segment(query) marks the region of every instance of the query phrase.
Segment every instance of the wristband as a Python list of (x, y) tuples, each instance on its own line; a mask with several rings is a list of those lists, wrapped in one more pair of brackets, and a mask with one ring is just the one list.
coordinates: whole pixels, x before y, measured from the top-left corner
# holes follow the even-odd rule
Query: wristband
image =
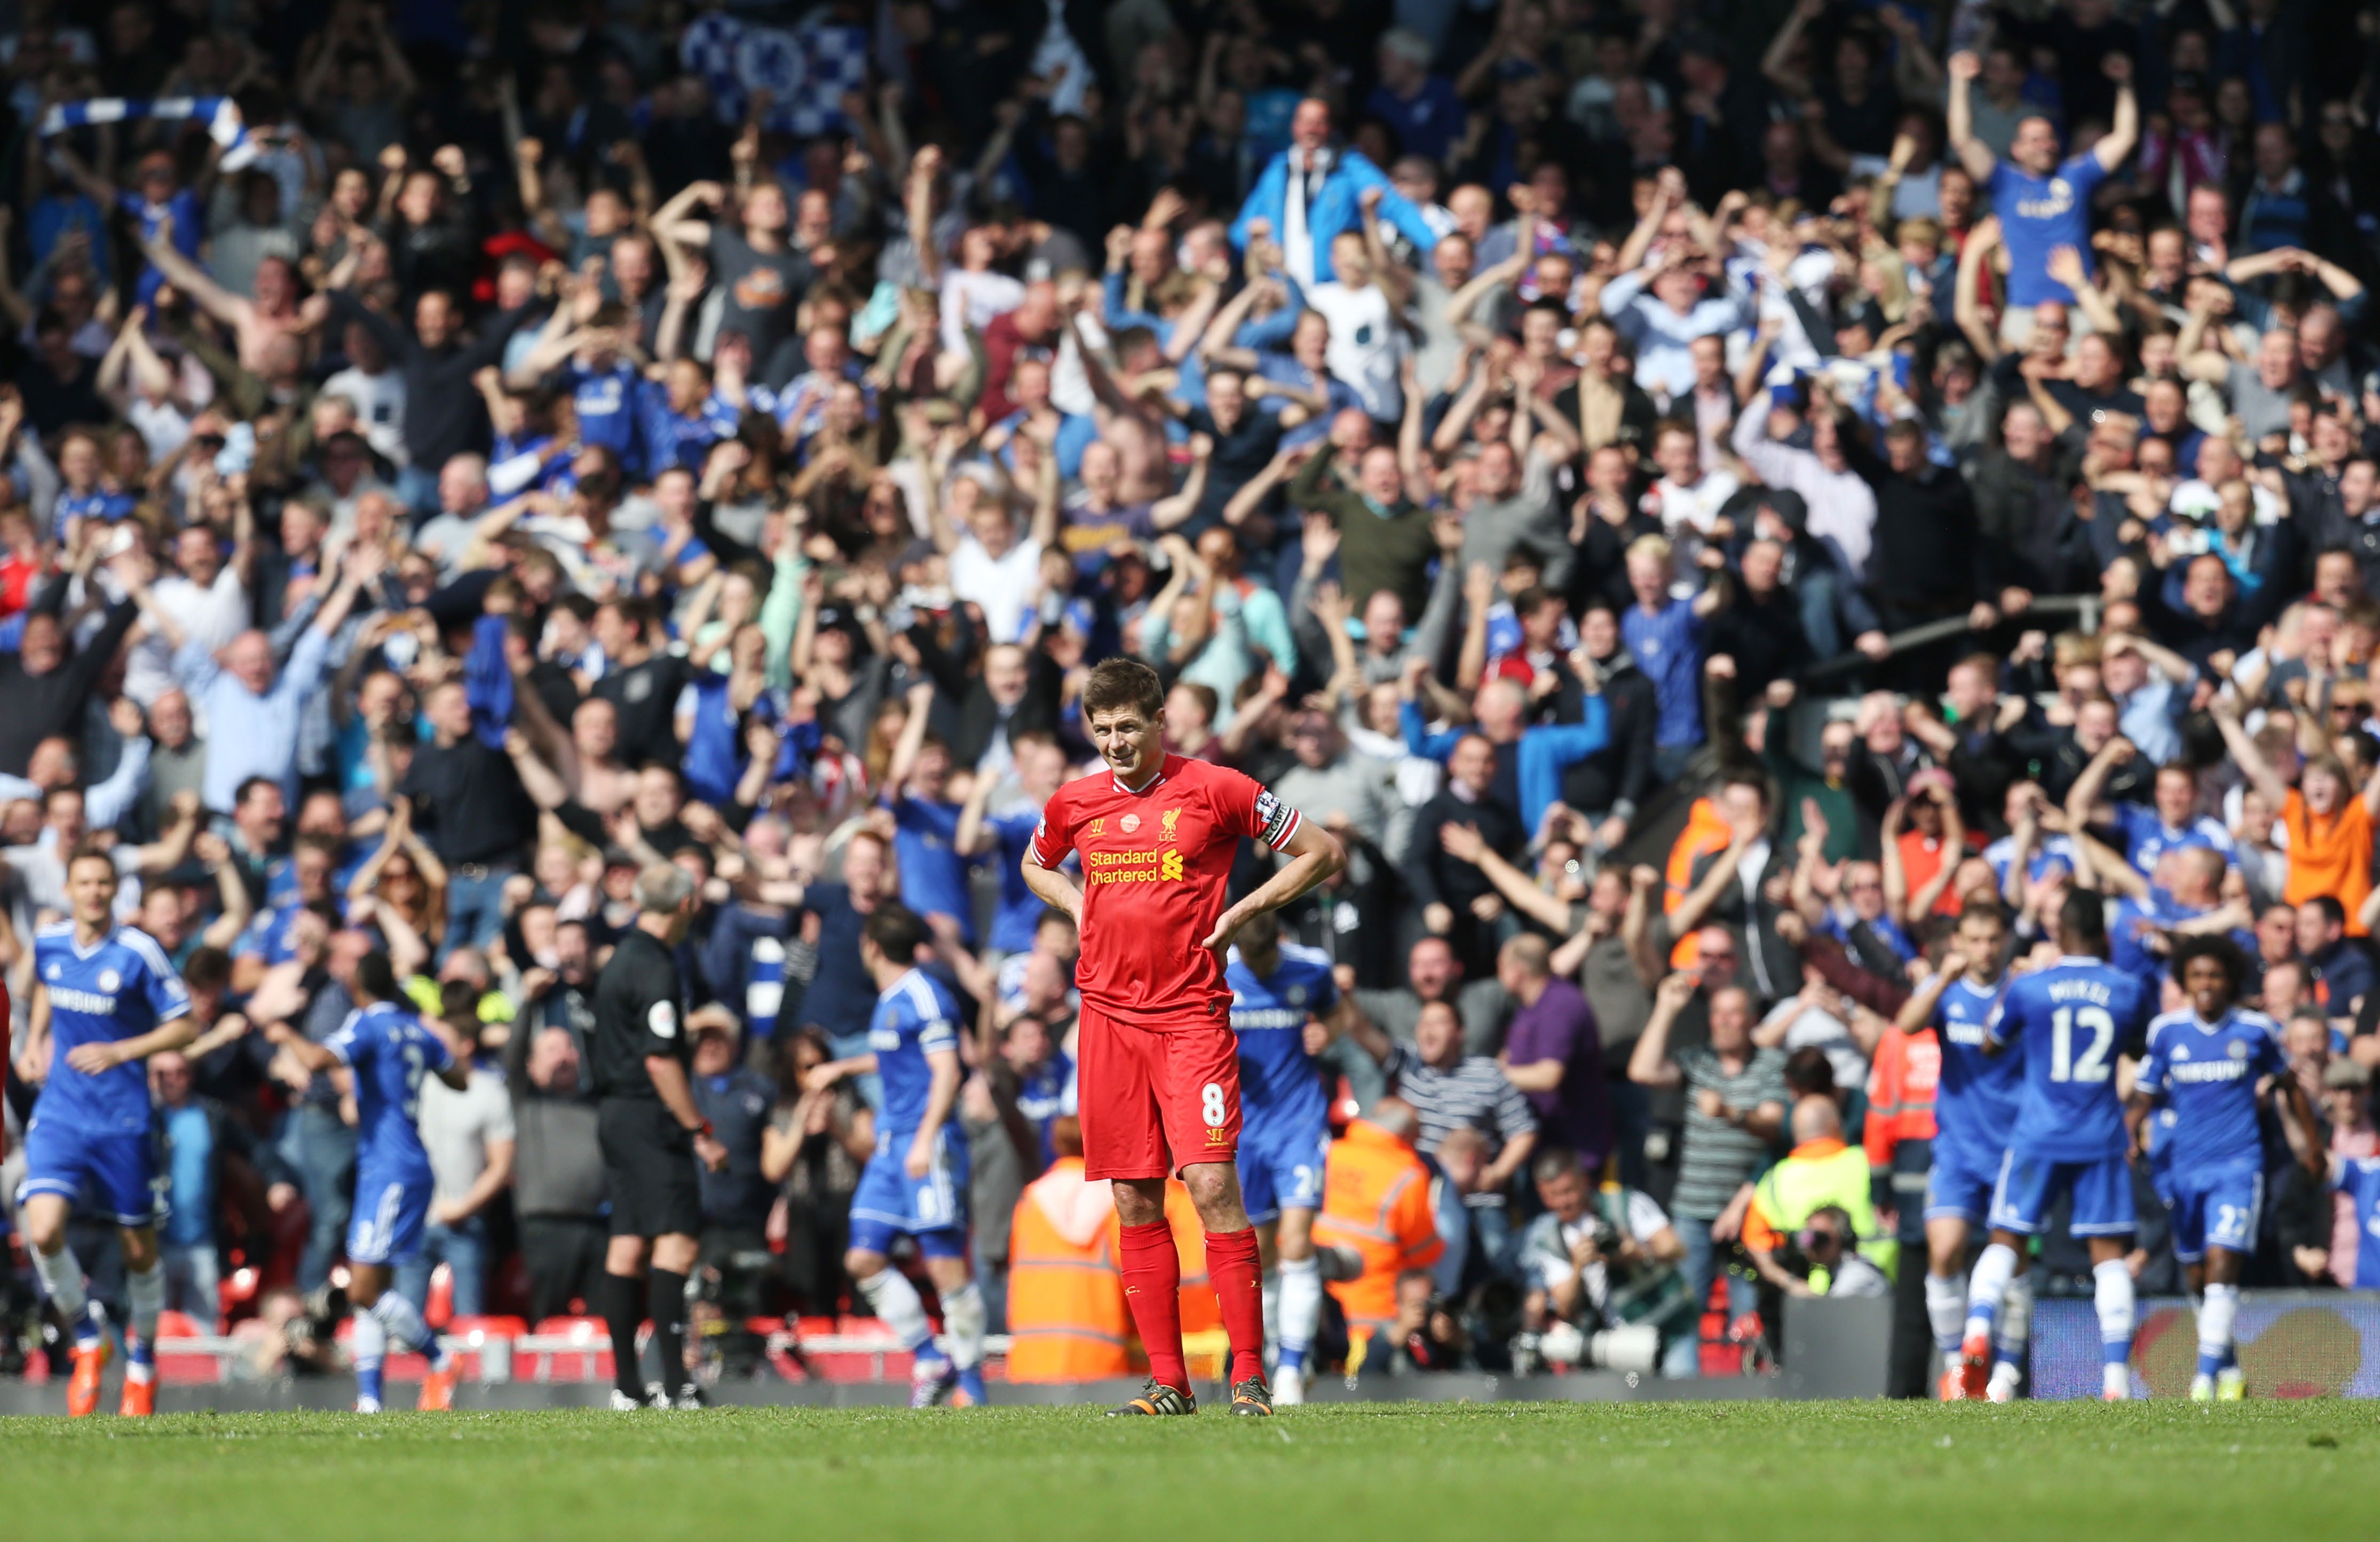
[(713, 1126), (710, 1121), (706, 1118), (699, 1125), (692, 1128), (689, 1133), (698, 1138), (710, 1137), (713, 1134)]

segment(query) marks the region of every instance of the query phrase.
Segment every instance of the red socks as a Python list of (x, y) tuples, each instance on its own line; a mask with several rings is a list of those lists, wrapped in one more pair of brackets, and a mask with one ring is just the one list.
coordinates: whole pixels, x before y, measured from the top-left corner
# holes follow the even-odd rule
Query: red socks
[(1180, 1261), (1170, 1225), (1160, 1220), (1143, 1225), (1120, 1227), (1121, 1268), (1129, 1309), (1148, 1356), (1152, 1379), (1185, 1393), (1191, 1390), (1183, 1347), (1179, 1299), (1181, 1274)]
[(1229, 1379), (1232, 1383), (1263, 1376), (1264, 1330), (1261, 1272), (1257, 1233), (1252, 1227), (1233, 1232), (1205, 1234), (1208, 1277), (1218, 1297), (1220, 1313), (1232, 1350), (1232, 1364)]

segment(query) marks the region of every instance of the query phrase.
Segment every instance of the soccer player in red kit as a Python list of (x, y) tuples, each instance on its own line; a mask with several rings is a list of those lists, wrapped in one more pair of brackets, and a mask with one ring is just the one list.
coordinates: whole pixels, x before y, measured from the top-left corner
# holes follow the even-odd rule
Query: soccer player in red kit
[[(1251, 917), (1285, 905), (1339, 871), (1346, 860), (1338, 842), (1243, 773), (1164, 751), (1165, 691), (1155, 671), (1133, 659), (1110, 659), (1092, 670), (1080, 697), (1089, 735), (1109, 770), (1065, 784), (1050, 799), (1022, 868), (1027, 885), (1048, 904), (1075, 918), (1080, 932), (1077, 1097), (1088, 1178), (1112, 1180), (1127, 1302), (1150, 1363), (1149, 1385), (1116, 1415), (1190, 1415), (1196, 1411), (1181, 1342), (1178, 1255), (1163, 1213), (1166, 1175), (1178, 1170), (1204, 1225), (1208, 1271), (1231, 1343), (1232, 1413), (1269, 1416), (1273, 1404), (1264, 1375), (1261, 1281), (1257, 1237), (1243, 1203), (1235, 1162), (1241, 1121), (1238, 1060), (1223, 962), (1236, 934)], [(1286, 859), (1265, 883), (1227, 907), (1226, 886), (1242, 836), (1256, 838)], [(1056, 869), (1071, 851), (1081, 855), (1082, 887)]]

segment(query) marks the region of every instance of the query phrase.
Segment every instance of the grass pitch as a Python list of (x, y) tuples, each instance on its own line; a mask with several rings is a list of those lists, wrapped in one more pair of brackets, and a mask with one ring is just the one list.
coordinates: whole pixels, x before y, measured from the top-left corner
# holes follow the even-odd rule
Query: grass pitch
[(151, 1421), (13, 1419), (0, 1425), (12, 1533), (53, 1542), (72, 1538), (452, 1542), (469, 1536), (722, 1540), (764, 1536), (964, 1538), (1313, 1537), (1512, 1539), (1590, 1536), (1847, 1541), (1915, 1528), (1944, 1537), (2227, 1538), (2373, 1536), (2372, 1475), (2380, 1470), (2380, 1404), (2328, 1401), (2234, 1404), (2022, 1404), (2000, 1408), (1896, 1403), (1342, 1405), (1294, 1409), (1274, 1419), (1105, 1420), (1092, 1408), (908, 1413), (738, 1408), (682, 1415), (592, 1412), (178, 1415)]

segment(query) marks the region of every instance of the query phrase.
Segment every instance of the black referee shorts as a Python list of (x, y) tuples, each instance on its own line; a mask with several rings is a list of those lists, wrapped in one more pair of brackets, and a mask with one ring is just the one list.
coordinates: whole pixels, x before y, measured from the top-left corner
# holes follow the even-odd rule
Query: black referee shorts
[(693, 1135), (657, 1099), (611, 1099), (600, 1103), (598, 1133), (611, 1207), (610, 1235), (650, 1238), (669, 1234), (699, 1235), (703, 1224)]

